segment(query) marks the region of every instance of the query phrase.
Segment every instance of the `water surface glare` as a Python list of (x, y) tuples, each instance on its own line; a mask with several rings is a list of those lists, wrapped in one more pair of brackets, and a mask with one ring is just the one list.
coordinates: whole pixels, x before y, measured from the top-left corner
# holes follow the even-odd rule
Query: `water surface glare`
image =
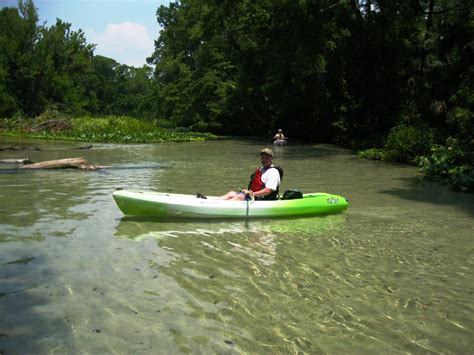
[(210, 221), (124, 217), (110, 196), (116, 187), (182, 193), (215, 195), (246, 186), (249, 175), (259, 163), (258, 152), (267, 142), (233, 139), (181, 144), (139, 145), (96, 144), (90, 150), (66, 150), (79, 144), (25, 140), (0, 137), (0, 146), (11, 145), (41, 147), (39, 151), (0, 151), (0, 159), (27, 158), (36, 161), (83, 156), (93, 163), (113, 167), (95, 172), (68, 170), (19, 172), (10, 164), (0, 165), (0, 342), (1, 354), (130, 353), (284, 353), (470, 353), (474, 347), (474, 195), (456, 193), (434, 182), (420, 181), (414, 168), (358, 159), (351, 152), (331, 146), (294, 144), (275, 148), (275, 163), (286, 169), (281, 189), (298, 187), (304, 192), (332, 192), (349, 198), (350, 208), (342, 214), (306, 218)]

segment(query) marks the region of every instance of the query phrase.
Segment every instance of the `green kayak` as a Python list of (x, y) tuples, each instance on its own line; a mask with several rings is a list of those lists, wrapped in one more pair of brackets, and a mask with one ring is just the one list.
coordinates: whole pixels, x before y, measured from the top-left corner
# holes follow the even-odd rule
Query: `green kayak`
[(144, 191), (117, 190), (113, 193), (113, 197), (121, 211), (126, 215), (145, 216), (168, 217), (215, 218), (241, 218), (302, 216), (335, 213), (344, 210), (348, 207), (348, 201), (343, 197), (337, 195), (325, 193), (312, 193), (304, 194), (303, 198), (288, 200), (256, 201), (235, 201), (223, 200), (218, 197), (209, 196), (205, 199), (199, 198), (193, 195), (176, 194)]

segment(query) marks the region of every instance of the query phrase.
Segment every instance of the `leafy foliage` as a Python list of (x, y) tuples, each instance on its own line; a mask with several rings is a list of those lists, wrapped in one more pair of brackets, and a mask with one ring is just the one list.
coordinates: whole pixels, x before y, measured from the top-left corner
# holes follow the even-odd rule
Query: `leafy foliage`
[(384, 147), (384, 159), (386, 160), (405, 163), (415, 163), (417, 158), (428, 153), (433, 143), (434, 135), (427, 126), (409, 126), (401, 125), (391, 129)]
[(471, 148), (471, 153), (466, 153), (466, 150), (461, 146), (459, 141), (453, 138), (448, 138), (445, 145), (434, 145), (429, 155), (421, 157), (420, 162), (420, 169), (426, 176), (433, 177), (440, 177), (449, 181), (454, 188), (463, 191), (474, 191), (474, 156)]
[(17, 114), (35, 117), (51, 107), (69, 115), (102, 114), (128, 115), (134, 117), (152, 118), (154, 114), (152, 103), (151, 67), (145, 66), (141, 68), (129, 67), (118, 63), (112, 59), (100, 56), (94, 56), (95, 45), (87, 43), (84, 33), (80, 30), (73, 31), (70, 24), (58, 19), (55, 24), (49, 27), (38, 25), (38, 16), (32, 0), (19, 0), (18, 8), (8, 7), (0, 9), (0, 117), (12, 117)]
[(363, 150), (358, 152), (357, 155), (358, 157), (367, 159), (376, 160), (385, 160), (385, 152), (383, 149), (377, 148), (371, 148), (369, 149)]

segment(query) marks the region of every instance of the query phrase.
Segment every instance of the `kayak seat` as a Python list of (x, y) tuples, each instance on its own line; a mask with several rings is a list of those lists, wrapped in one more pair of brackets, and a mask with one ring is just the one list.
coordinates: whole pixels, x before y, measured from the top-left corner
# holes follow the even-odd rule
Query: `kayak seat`
[(201, 193), (199, 192), (197, 192), (196, 198), (207, 199), (207, 197)]
[(303, 194), (302, 193), (299, 189), (295, 188), (293, 189), (289, 189), (284, 192), (282, 198), (280, 199), (285, 200), (299, 199), (303, 198)]

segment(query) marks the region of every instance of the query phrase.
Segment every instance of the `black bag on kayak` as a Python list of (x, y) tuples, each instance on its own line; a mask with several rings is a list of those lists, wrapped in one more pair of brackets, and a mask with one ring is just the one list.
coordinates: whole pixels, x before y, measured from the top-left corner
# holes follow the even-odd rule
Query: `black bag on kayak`
[(299, 189), (295, 188), (293, 189), (289, 189), (284, 192), (282, 197), (282, 201), (283, 200), (300, 199), (303, 198), (303, 194), (302, 193)]

